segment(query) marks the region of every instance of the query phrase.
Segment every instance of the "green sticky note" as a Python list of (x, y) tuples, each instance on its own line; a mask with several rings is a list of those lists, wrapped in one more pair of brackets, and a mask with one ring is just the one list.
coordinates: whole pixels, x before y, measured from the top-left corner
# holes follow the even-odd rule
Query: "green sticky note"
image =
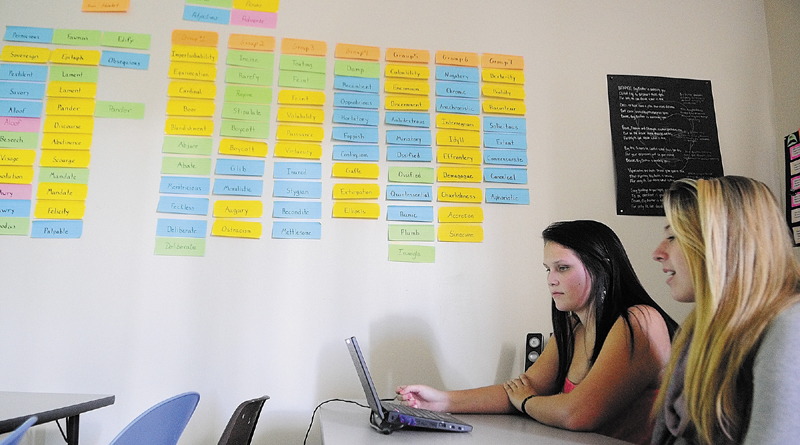
[(102, 32), (98, 30), (83, 30), (61, 29), (54, 29), (52, 43), (55, 44), (81, 46), (100, 46), (102, 36)]
[(389, 261), (400, 262), (425, 263), (435, 263), (435, 247), (431, 246), (422, 246), (398, 244), (389, 244)]
[(143, 119), (145, 112), (145, 104), (141, 103), (98, 101), (96, 103), (94, 116), (104, 118), (137, 119)]
[(435, 241), (435, 230), (433, 225), (422, 224), (412, 225), (391, 224), (389, 227), (389, 241), (406, 241), (429, 242)]
[(281, 55), (279, 66), (280, 70), (319, 73), (324, 74), (326, 71), (326, 65), (327, 61), (324, 57), (289, 55)]
[(243, 86), (237, 85), (227, 85), (225, 89), (224, 101), (227, 102), (252, 103), (263, 104), (270, 104), (272, 101), (272, 87)]
[(340, 60), (335, 60), (334, 75), (368, 78), (380, 78), (380, 64), (376, 62), (369, 62), (346, 60)]
[(34, 149), (38, 148), (38, 140), (39, 133), (27, 132), (12, 132), (0, 131), (0, 148), (15, 148)]
[(305, 72), (281, 71), (279, 74), (278, 85), (281, 87), (302, 88), (304, 89), (325, 90), (325, 74)]
[(211, 171), (211, 158), (185, 157), (171, 157), (165, 156), (162, 160), (161, 174), (168, 174), (202, 175), (210, 175)]
[(227, 65), (266, 69), (272, 70), (274, 67), (274, 54), (270, 52), (260, 52), (240, 50), (232, 50), (234, 49), (228, 51), (226, 62)]
[(97, 83), (98, 81), (98, 75), (99, 71), (98, 67), (69, 66), (55, 65), (51, 65), (49, 79), (51, 81), (61, 81), (76, 82)]
[(28, 235), (30, 226), (30, 218), (12, 217), (0, 217), (0, 235)]
[(222, 119), (237, 119), (264, 122), (268, 122), (270, 117), (270, 105), (251, 104), (224, 102), (222, 110)]
[(389, 168), (388, 176), (389, 182), (412, 183), (416, 183), (433, 184), (435, 179), (435, 173), (434, 168), (428, 167), (404, 167), (394, 166)]
[(273, 71), (268, 69), (243, 68), (235, 67), (228, 67), (226, 71), (225, 80), (226, 83), (251, 85), (270, 86), (274, 80)]
[(186, 0), (186, 4), (191, 4), (207, 6), (226, 8), (231, 8), (233, 4), (233, 0)]
[(88, 184), (89, 176), (89, 168), (69, 168), (47, 167), (40, 167), (39, 178), (39, 182), (67, 183), (74, 184)]
[(157, 237), (155, 245), (155, 255), (182, 256), (204, 256), (206, 245), (206, 239), (186, 238), (179, 238)]
[(164, 142), (161, 150), (165, 153), (174, 154), (203, 155), (210, 156), (212, 153), (212, 148), (213, 142), (212, 138), (206, 137), (176, 136), (165, 136)]
[(150, 48), (151, 40), (151, 36), (148, 34), (129, 33), (121, 32), (108, 31), (103, 33), (101, 42), (101, 46), (134, 49), (147, 50)]
[(261, 122), (234, 120), (224, 120), (223, 118), (220, 129), (220, 136), (227, 137), (232, 137), (252, 139), (267, 139), (269, 136), (269, 122)]

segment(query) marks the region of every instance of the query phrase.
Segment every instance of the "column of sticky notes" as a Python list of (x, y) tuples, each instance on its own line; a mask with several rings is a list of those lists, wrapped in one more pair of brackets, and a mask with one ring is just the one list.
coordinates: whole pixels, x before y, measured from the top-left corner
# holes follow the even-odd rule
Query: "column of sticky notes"
[(333, 187), (333, 218), (377, 219), (380, 215), (380, 206), (375, 202), (380, 196), (380, 186), (375, 182), (379, 176), (378, 124), (379, 120), (378, 110), (380, 103), (379, 85), (380, 69), (379, 61), (381, 49), (374, 47), (338, 44), (335, 51), (334, 88), (334, 109), (332, 137), (334, 143), (332, 177), (338, 180), (345, 180), (349, 182), (337, 182)]
[(435, 250), (434, 246), (409, 243), (432, 243), (435, 239), (433, 220), (433, 188), (435, 172), (430, 165), (432, 161), (430, 99), (430, 52), (423, 50), (388, 48), (385, 55), (384, 86), (387, 96), (385, 101), (386, 147), (386, 159), (389, 164), (386, 200), (390, 203), (387, 207), (389, 248), (390, 261), (413, 262), (435, 262)]
[(161, 172), (160, 197), (157, 209), (159, 213), (179, 215), (183, 218), (158, 218), (155, 253), (160, 255), (201, 256), (205, 254), (209, 201), (214, 123), (212, 119), (215, 109), (216, 85), (218, 53), (218, 36), (216, 32), (181, 30), (174, 30), (172, 36), (170, 58), (167, 113)]
[(274, 51), (275, 41), (273, 37), (234, 34), (229, 37), (225, 88), (219, 150), (220, 157), (216, 162), (213, 195), (236, 197), (236, 199), (219, 199), (214, 202), (212, 215), (216, 218), (212, 227), (212, 235), (243, 238), (260, 238), (262, 233), (263, 203), (260, 199), (264, 188), (265, 158), (268, 152), (269, 125), (273, 92), (272, 87), (274, 75)]
[[(325, 103), (326, 63), (327, 46), (325, 42), (284, 38), (281, 42), (278, 82), (279, 86), (276, 141), (274, 153), (275, 160), (273, 173), (274, 181), (273, 197), (277, 198), (274, 204), (272, 237), (276, 239), (321, 239), (321, 225), (322, 173), (321, 162), (322, 142), (325, 138), (323, 124), (325, 120), (323, 107)], [(295, 159), (291, 161), (276, 160), (277, 158)]]
[(480, 107), (480, 74), (478, 68), (479, 59), (476, 53), (436, 51), (436, 72), (437, 180), (441, 184), (437, 190), (438, 202), (448, 203), (438, 209), (438, 240), (449, 242), (483, 242), (483, 210), (480, 206), (483, 200), (483, 189), (469, 185), (482, 182), (481, 160)]
[(482, 94), (484, 98), (482, 108), (484, 115), (483, 137), (485, 150), (484, 155), (484, 179), (487, 183), (511, 185), (502, 188), (486, 187), (486, 203), (526, 205), (530, 203), (529, 192), (527, 188), (514, 187), (514, 185), (527, 185), (527, 142), (525, 113), (524, 62), (523, 57), (497, 54), (483, 54), (481, 59)]

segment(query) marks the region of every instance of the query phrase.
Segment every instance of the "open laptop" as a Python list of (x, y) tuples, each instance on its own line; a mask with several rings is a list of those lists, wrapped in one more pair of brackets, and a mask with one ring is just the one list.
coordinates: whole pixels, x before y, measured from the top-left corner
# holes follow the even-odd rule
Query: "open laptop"
[(377, 430), (384, 434), (388, 434), (395, 430), (406, 427), (459, 432), (467, 432), (472, 430), (472, 426), (460, 420), (449, 414), (415, 408), (396, 403), (381, 401), (378, 395), (355, 337), (351, 337), (345, 340), (366, 396), (367, 401), (371, 409), (370, 425)]

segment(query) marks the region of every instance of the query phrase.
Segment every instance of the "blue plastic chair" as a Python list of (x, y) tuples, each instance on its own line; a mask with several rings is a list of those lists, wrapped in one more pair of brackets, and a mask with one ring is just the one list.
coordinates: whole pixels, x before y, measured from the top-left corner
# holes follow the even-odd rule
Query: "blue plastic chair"
[(199, 401), (199, 394), (195, 392), (187, 392), (167, 399), (153, 406), (140, 415), (124, 428), (111, 443), (111, 445), (176, 445), (185, 428), (193, 414)]
[(21, 440), (24, 435), (31, 426), (35, 424), (38, 419), (36, 416), (31, 416), (33, 417), (28, 418), (24, 423), (17, 428), (8, 436), (0, 442), (0, 445), (17, 445)]

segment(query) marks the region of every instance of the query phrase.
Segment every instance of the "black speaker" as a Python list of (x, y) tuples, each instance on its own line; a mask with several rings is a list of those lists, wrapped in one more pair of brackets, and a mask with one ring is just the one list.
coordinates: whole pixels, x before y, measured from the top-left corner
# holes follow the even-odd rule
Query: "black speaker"
[(538, 358), (542, 351), (543, 347), (543, 335), (540, 333), (528, 333), (526, 337), (525, 352), (525, 365), (524, 369), (527, 370)]

